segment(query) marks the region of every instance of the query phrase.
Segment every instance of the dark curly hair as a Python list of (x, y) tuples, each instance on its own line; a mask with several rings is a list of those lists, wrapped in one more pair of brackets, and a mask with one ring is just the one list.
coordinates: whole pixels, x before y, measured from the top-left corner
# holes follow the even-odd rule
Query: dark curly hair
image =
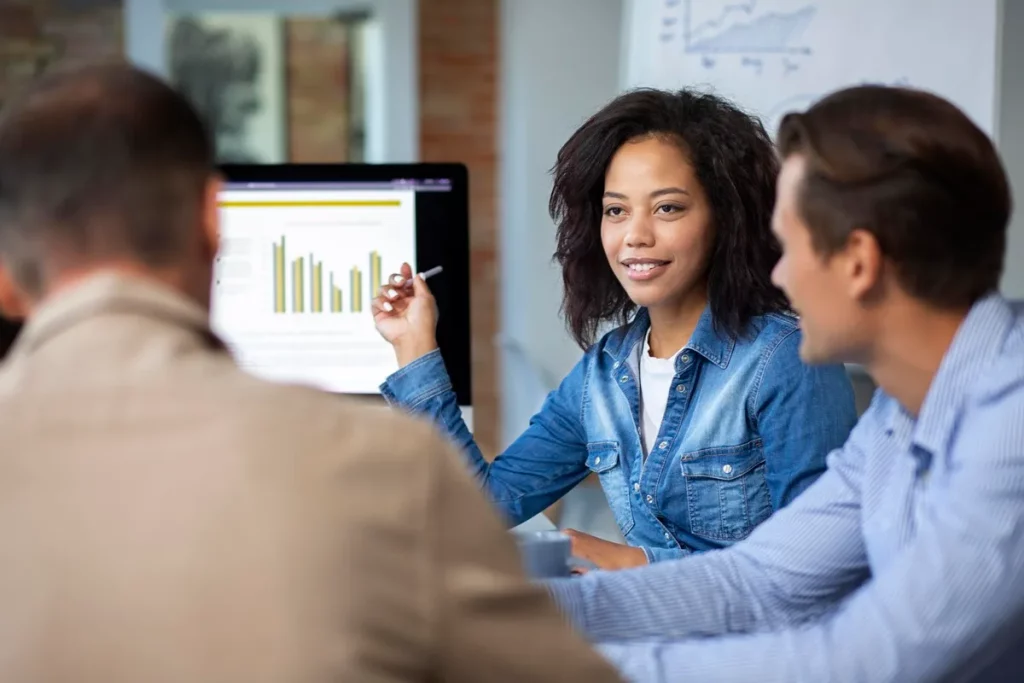
[(548, 210), (558, 226), (555, 257), (563, 268), (563, 312), (575, 341), (584, 349), (594, 342), (600, 324), (606, 320), (624, 324), (635, 308), (607, 262), (600, 235), (605, 174), (614, 154), (629, 141), (658, 136), (677, 142), (690, 161), (710, 204), (715, 233), (708, 269), (708, 296), (715, 326), (735, 338), (743, 335), (752, 316), (788, 309), (785, 295), (770, 282), (771, 272), (782, 252), (770, 228), (779, 163), (773, 144), (760, 121), (719, 96), (686, 89), (674, 92), (642, 88), (621, 95), (584, 123), (560, 149), (553, 171), (554, 183)]

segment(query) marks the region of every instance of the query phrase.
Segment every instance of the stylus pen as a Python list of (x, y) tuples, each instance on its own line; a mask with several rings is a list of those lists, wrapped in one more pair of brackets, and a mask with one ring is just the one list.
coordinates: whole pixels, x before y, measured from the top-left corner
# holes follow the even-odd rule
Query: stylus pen
[[(417, 275), (425, 280), (430, 278), (440, 273), (444, 270), (442, 266), (436, 266)], [(411, 279), (404, 282), (401, 286), (404, 287), (412, 287), (412, 279)]]

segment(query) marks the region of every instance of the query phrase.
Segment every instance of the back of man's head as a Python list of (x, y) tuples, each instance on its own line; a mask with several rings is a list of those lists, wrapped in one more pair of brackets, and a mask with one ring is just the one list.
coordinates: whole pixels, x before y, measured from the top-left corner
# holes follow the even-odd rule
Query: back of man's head
[(883, 255), (893, 263), (899, 283), (908, 294), (938, 308), (963, 309), (997, 288), (1002, 271), (1007, 229), (1012, 203), (1008, 180), (994, 145), (985, 133), (952, 103), (925, 91), (877, 86), (859, 86), (838, 91), (817, 103), (805, 113), (787, 115), (781, 124), (778, 139), (782, 156), (801, 155), (807, 163), (799, 200), (799, 211), (809, 228), (816, 251), (828, 256), (842, 248), (853, 230), (866, 230), (874, 236)]
[(15, 287), (32, 302), (41, 299), (63, 278), (115, 263), (126, 263), (154, 271), (202, 271), (205, 256), (212, 258), (203, 229), (204, 218), (209, 216), (210, 189), (215, 170), (215, 154), (210, 135), (196, 112), (183, 97), (157, 78), (125, 64), (103, 64), (58, 71), (42, 78), (0, 113), (0, 258)]

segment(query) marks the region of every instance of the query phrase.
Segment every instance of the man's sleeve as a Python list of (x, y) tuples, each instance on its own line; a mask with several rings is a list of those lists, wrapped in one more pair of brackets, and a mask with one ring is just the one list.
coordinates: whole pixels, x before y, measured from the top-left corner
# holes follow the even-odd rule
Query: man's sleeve
[[(967, 680), (983, 667), (1019, 665), (1021, 661), (1008, 659), (1015, 645), (1019, 648), (1019, 628), (1024, 615), (1024, 390), (1000, 399), (999, 408), (977, 416), (959, 438), (961, 455), (949, 464), (957, 470), (940, 495), (923, 503), (912, 545), (878, 571), (837, 610), (799, 628), (697, 641), (612, 643), (602, 649), (632, 680), (695, 680), (726, 683), (754, 680), (764, 683), (817, 683), (821, 681), (858, 681), (873, 682)], [(691, 594), (690, 610), (719, 602), (707, 593), (700, 598)], [(1014, 674), (988, 669), (986, 680), (1019, 680)]]

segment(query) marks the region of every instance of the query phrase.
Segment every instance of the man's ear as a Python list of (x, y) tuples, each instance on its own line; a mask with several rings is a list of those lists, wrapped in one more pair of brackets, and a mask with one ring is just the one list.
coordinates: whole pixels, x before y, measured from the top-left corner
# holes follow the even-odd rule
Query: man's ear
[(219, 176), (212, 176), (208, 182), (205, 190), (201, 218), (204, 244), (212, 258), (219, 249), (220, 218), (219, 201), (219, 196), (223, 186), (223, 182)]
[(27, 317), (30, 307), (28, 299), (13, 278), (7, 264), (0, 258), (0, 311), (7, 318), (11, 320), (23, 320)]
[(883, 257), (881, 249), (875, 236), (865, 229), (854, 229), (850, 234), (842, 253), (847, 278), (849, 295), (856, 300), (864, 300), (870, 297), (881, 287), (883, 270)]

